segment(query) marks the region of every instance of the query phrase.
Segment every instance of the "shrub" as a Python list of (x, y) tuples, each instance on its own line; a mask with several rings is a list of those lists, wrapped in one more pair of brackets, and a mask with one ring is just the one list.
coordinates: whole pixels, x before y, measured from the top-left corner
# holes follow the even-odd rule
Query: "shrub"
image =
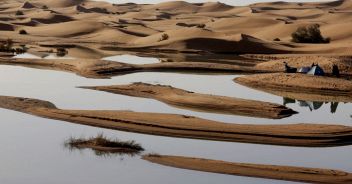
[(59, 57), (64, 57), (67, 53), (68, 55), (68, 52), (65, 48), (61, 47), (59, 47), (58, 49), (57, 47), (56, 55)]
[(26, 30), (22, 29), (19, 31), (19, 34), (25, 35), (28, 34)]
[(272, 41), (281, 41), (281, 39), (280, 38), (276, 38)]
[(7, 39), (5, 42), (1, 42), (0, 45), (0, 51), (3, 52), (15, 52), (15, 49), (13, 49), (13, 41), (11, 39)]
[(19, 9), (16, 13), (16, 16), (20, 16), (25, 14), (21, 11)]
[(160, 37), (159, 42), (162, 41), (168, 40), (169, 39), (169, 35), (165, 33), (163, 35), (162, 33), (161, 39)]
[(94, 150), (96, 154), (97, 155), (102, 156), (112, 154), (117, 154), (122, 155), (126, 154), (132, 156), (140, 154), (144, 150), (142, 146), (134, 141), (121, 141), (117, 139), (110, 139), (104, 136), (102, 135), (104, 134), (99, 134), (98, 136), (89, 138), (88, 139), (80, 138), (71, 138), (67, 141), (66, 141), (64, 145), (71, 150), (76, 149), (81, 149), (90, 148)]
[(330, 42), (330, 38), (325, 38), (321, 35), (320, 26), (319, 24), (312, 24), (314, 25), (303, 26), (305, 27), (300, 27), (291, 35), (292, 37), (292, 41), (298, 43), (328, 43)]

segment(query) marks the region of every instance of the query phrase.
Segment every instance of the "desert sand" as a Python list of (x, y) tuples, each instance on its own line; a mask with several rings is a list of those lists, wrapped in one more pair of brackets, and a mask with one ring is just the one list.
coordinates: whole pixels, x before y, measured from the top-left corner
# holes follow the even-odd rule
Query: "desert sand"
[[(310, 53), (351, 54), (350, 44), (352, 37), (350, 33), (352, 28), (349, 24), (352, 18), (351, 13), (351, 0), (340, 0), (333, 2), (303, 3), (259, 3), (246, 6), (231, 6), (217, 2), (201, 3), (194, 4), (181, 1), (167, 2), (152, 5), (146, 4), (114, 4), (84, 0), (73, 1), (69, 0), (35, 0), (31, 1), (17, 0), (5, 0), (0, 3), (0, 37), (5, 38), (10, 38), (18, 42), (34, 45), (42, 42), (86, 44), (93, 43), (110, 50), (133, 49), (185, 52), (210, 52), (254, 54)], [(321, 24), (321, 30), (323, 35), (331, 38), (331, 44), (298, 44), (290, 42), (290, 36), (299, 26), (311, 24), (316, 23)], [(24, 35), (17, 34), (20, 29), (26, 30), (28, 34)], [(281, 41), (272, 41), (277, 37)], [(21, 14), (15, 13), (21, 10)], [(166, 39), (163, 35), (168, 35)]]
[[(283, 61), (294, 67), (309, 66), (313, 63), (319, 64), (330, 77), (332, 65), (337, 64), (343, 77), (349, 78), (352, 74), (352, 25), (352, 0), (308, 3), (291, 3), (281, 2), (252, 4), (247, 6), (231, 6), (219, 2), (197, 3), (190, 3), (182, 1), (170, 1), (157, 4), (113, 4), (101, 1), (79, 0), (2, 0), (0, 4), (0, 41), (3, 47), (7, 39), (12, 40), (15, 47), (25, 48), (28, 53), (34, 53), (39, 57), (55, 53), (54, 49), (67, 49), (71, 59), (12, 59), (13, 53), (0, 53), (0, 65), (11, 65), (70, 72), (84, 77), (101, 79), (136, 72), (147, 72), (151, 71), (174, 72), (251, 74), (234, 79), (238, 83), (277, 95), (303, 100), (345, 102), (351, 102), (352, 84), (350, 80), (294, 74), (283, 74)], [(115, 130), (163, 136), (196, 139), (287, 146), (310, 147), (330, 147), (352, 145), (352, 127), (339, 125), (333, 122), (302, 123), (273, 125), (269, 124), (247, 124), (239, 122), (226, 123), (183, 115), (110, 110), (83, 110), (61, 109), (47, 101), (18, 97), (0, 96), (0, 107), (45, 118)], [(172, 87), (140, 84), (121, 86), (108, 86), (96, 87), (92, 89), (133, 96), (155, 99), (174, 106), (196, 110), (271, 118), (283, 118), (289, 116), (294, 111), (278, 104), (194, 93)], [(235, 163), (213, 160), (161, 155), (147, 155), (142, 158), (163, 165), (194, 170), (226, 174), (284, 180), (317, 183), (352, 183), (351, 174), (343, 171), (313, 168)], [(299, 27), (318, 23), (323, 36), (332, 39), (329, 44), (305, 44), (292, 42), (291, 35)], [(102, 60), (103, 57), (119, 55), (115, 53), (129, 53), (160, 58), (160, 63), (136, 65)], [(111, 151), (111, 149), (88, 143), (79, 146), (99, 151)], [(113, 148), (113, 152), (122, 150)]]
[(96, 87), (81, 87), (84, 88), (98, 90), (119, 94), (127, 95), (137, 97), (150, 98), (158, 100), (176, 107), (208, 112), (241, 115), (245, 116), (278, 119), (284, 118), (296, 113), (295, 111), (284, 106), (277, 104), (265, 102), (220, 96), (196, 93), (177, 88), (171, 86), (159, 85), (154, 85), (143, 83), (134, 83), (129, 85), (100, 86)]
[(149, 113), (126, 111), (102, 110), (67, 110), (59, 109), (53, 104), (49, 102), (40, 100), (16, 97), (0, 96), (0, 107), (3, 108), (30, 114), (41, 117), (59, 120), (86, 125), (131, 132), (172, 137), (178, 137), (209, 140), (266, 144), (291, 146), (314, 147), (326, 147), (348, 145), (352, 144), (351, 140), (352, 134), (352, 127), (337, 125), (313, 124), (268, 125), (232, 124), (213, 121), (190, 116), (171, 114)]
[(343, 184), (352, 182), (352, 174), (347, 172), (337, 170), (325, 169), (314, 168), (296, 167), (289, 166), (267, 165), (255, 164), (241, 163), (227, 162), (223, 161), (206, 159), (186, 157), (177, 156), (161, 155), (153, 155), (143, 155), (143, 159), (154, 163), (172, 167), (193, 170), (216, 173), (243, 176), (264, 178), (271, 179), (281, 180), (302, 182), (309, 183), (332, 184)]

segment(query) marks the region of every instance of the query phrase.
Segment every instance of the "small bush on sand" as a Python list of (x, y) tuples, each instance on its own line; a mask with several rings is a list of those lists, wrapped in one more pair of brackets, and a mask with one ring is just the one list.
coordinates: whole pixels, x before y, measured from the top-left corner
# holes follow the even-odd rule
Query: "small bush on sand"
[(281, 41), (280, 38), (276, 38), (272, 41)]
[(292, 37), (292, 41), (298, 43), (328, 43), (330, 42), (330, 38), (325, 38), (321, 35), (320, 26), (319, 24), (312, 24), (314, 25), (303, 26), (305, 27), (300, 27), (291, 35)]
[(62, 57), (66, 55), (67, 53), (68, 55), (68, 52), (65, 48), (61, 47), (60, 47), (56, 49), (56, 54), (58, 57)]
[(124, 154), (128, 154), (133, 156), (134, 154), (138, 154), (142, 151), (144, 151), (144, 150), (141, 145), (137, 143), (134, 141), (122, 141), (115, 139), (115, 140), (107, 138), (102, 134), (100, 134), (95, 137), (92, 137), (88, 139), (78, 138), (79, 139), (74, 138), (70, 138), (69, 140), (65, 142), (65, 147), (67, 147), (70, 149), (81, 149), (90, 148), (96, 151), (97, 155), (102, 155), (111, 153)]
[(7, 39), (6, 41), (0, 43), (0, 51), (3, 52), (13, 52), (13, 41), (11, 39)]
[(162, 33), (161, 39), (160, 37), (159, 42), (162, 41), (168, 40), (169, 39), (169, 35), (165, 33), (163, 35)]
[(22, 29), (19, 31), (19, 34), (25, 35), (28, 34), (26, 30)]
[(16, 13), (16, 16), (20, 16), (25, 14), (21, 11), (19, 9)]

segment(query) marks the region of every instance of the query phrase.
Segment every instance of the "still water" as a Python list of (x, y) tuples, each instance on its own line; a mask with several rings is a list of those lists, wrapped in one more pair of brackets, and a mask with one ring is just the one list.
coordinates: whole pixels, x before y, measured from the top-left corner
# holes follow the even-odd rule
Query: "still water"
[[(2, 147), (0, 154), (0, 183), (25, 183), (29, 184), (46, 183), (84, 183), (88, 184), (103, 183), (128, 183), (135, 184), (144, 182), (149, 184), (178, 183), (261, 183), (292, 183), (280, 181), (214, 174), (173, 168), (153, 164), (136, 157), (125, 157), (119, 156), (99, 157), (89, 150), (77, 151), (71, 151), (64, 147), (64, 142), (71, 137), (85, 137), (94, 136), (100, 133), (112, 138), (118, 138), (122, 140), (134, 140), (145, 148), (145, 153), (153, 153), (196, 157), (238, 162), (313, 167), (336, 169), (352, 172), (352, 163), (351, 158), (352, 146), (329, 148), (304, 148), (209, 141), (155, 136), (123, 132), (80, 125), (37, 117), (4, 109), (0, 109), (1, 122), (0, 127), (0, 143)], [(236, 75), (201, 75), (174, 73), (162, 73), (154, 72), (130, 74), (106, 79), (87, 79), (73, 74), (62, 72), (3, 65), (0, 69), (0, 77), (1, 95), (17, 96), (47, 100), (64, 109), (93, 109), (130, 110), (144, 112), (152, 112), (173, 113), (189, 115), (231, 123), (279, 124), (288, 123), (333, 123), (347, 125), (352, 125), (351, 104), (339, 104), (335, 113), (330, 113), (330, 104), (323, 104), (319, 109), (313, 110), (309, 106), (301, 107), (299, 102), (287, 105), (300, 113), (281, 120), (274, 120), (207, 113), (189, 111), (172, 107), (155, 100), (132, 97), (78, 88), (76, 86), (85, 86), (127, 84), (135, 82), (142, 82), (154, 84), (164, 84), (196, 92), (252, 99), (278, 103), (283, 103), (283, 98), (244, 87), (233, 82)]]

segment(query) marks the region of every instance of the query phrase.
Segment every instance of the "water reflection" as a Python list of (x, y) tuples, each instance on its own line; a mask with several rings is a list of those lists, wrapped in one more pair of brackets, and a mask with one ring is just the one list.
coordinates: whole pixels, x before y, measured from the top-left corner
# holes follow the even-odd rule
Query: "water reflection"
[(113, 61), (122, 63), (133, 64), (149, 64), (158, 63), (160, 62), (159, 59), (152, 57), (140, 57), (135, 55), (123, 54), (124, 55), (119, 55), (102, 58), (102, 60)]
[(310, 111), (312, 111), (320, 109), (323, 105), (328, 104), (330, 104), (330, 112), (333, 114), (337, 112), (337, 107), (338, 109), (339, 102), (324, 102), (310, 101), (298, 100), (286, 97), (283, 97), (283, 105), (292, 104), (299, 103), (297, 104), (301, 107), (305, 107), (309, 108)]
[(22, 54), (17, 54), (12, 58), (27, 59), (74, 59), (74, 58), (69, 56), (66, 54), (62, 54), (46, 53), (35, 54), (33, 53), (20, 53)]

